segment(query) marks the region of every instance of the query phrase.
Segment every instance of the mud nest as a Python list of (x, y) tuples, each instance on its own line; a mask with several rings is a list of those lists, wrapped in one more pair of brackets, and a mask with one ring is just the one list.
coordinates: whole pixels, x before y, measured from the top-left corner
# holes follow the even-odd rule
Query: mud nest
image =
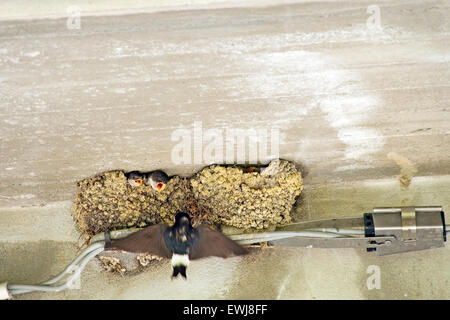
[(123, 171), (112, 171), (82, 181), (77, 184), (78, 190), (73, 209), (73, 216), (78, 227), (81, 232), (90, 236), (108, 230), (113, 230), (131, 227), (142, 227), (163, 222), (171, 223), (178, 211), (186, 211), (189, 203), (189, 185), (185, 179), (178, 177), (173, 177), (167, 184), (164, 190), (160, 192), (155, 191), (149, 186), (131, 187)]
[(291, 222), (290, 213), (297, 198), (303, 189), (301, 172), (296, 169), (294, 163), (283, 160), (274, 160), (266, 167), (248, 167), (213, 165), (205, 168), (190, 178), (172, 177), (163, 191), (158, 192), (147, 186), (131, 187), (123, 171), (107, 172), (95, 177), (80, 181), (73, 209), (73, 216), (80, 231), (84, 234), (90, 236), (101, 232), (132, 227), (141, 227), (163, 222), (172, 223), (176, 212), (184, 211), (190, 214), (195, 225), (200, 221), (223, 227), (232, 227), (245, 230), (265, 229), (275, 225), (281, 225)]
[(291, 222), (290, 212), (296, 200), (303, 188), (301, 174), (290, 161), (272, 161), (267, 168), (257, 168), (227, 167), (216, 165), (205, 168), (190, 180), (194, 195), (198, 205), (210, 213), (210, 219), (213, 223), (243, 229), (264, 229), (276, 225), (285, 224)]

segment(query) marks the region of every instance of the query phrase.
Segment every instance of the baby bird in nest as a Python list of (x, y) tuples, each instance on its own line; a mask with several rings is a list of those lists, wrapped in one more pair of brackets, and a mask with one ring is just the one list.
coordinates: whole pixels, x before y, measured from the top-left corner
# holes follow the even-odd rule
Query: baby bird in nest
[(160, 192), (165, 188), (169, 179), (168, 175), (165, 172), (158, 170), (150, 172), (144, 173), (137, 171), (132, 171), (127, 174), (127, 180), (129, 184), (133, 187), (138, 187), (144, 184), (152, 187), (155, 191)]

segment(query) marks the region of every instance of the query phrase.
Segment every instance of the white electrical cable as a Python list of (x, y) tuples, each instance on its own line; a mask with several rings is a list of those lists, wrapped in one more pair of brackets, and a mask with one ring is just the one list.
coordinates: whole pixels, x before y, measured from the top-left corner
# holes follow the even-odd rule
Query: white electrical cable
[(47, 285), (55, 283), (61, 279), (68, 273), (72, 272), (73, 271), (73, 267), (79, 263), (82, 259), (83, 258), (91, 252), (95, 250), (100, 248), (104, 248), (105, 243), (103, 242), (98, 242), (91, 245), (87, 248), (69, 265), (67, 267), (65, 270), (55, 277), (41, 284), (46, 285)]
[(8, 289), (8, 287), (7, 282), (3, 283), (0, 283), (0, 300), (7, 300), (12, 298)]
[(364, 235), (365, 233), (365, 231), (364, 230), (356, 229), (351, 229), (333, 228), (313, 228), (309, 229), (305, 229), (305, 231), (312, 231), (328, 233), (332, 233), (350, 235)]
[[(289, 238), (292, 237), (331, 237), (332, 235), (343, 236), (341, 237), (356, 235), (364, 235), (364, 231), (356, 229), (328, 228), (313, 228), (309, 229), (305, 229), (297, 231), (276, 231), (268, 233), (243, 234), (233, 235), (228, 235), (228, 237), (236, 241), (241, 244), (249, 244), (248, 239), (253, 239), (254, 243), (269, 241), (271, 241), (267, 239), (267, 234), (272, 234), (277, 235), (275, 239), (280, 239), (278, 235)], [(110, 235), (113, 239), (117, 239), (122, 238), (143, 229), (139, 228), (130, 228), (132, 229), (127, 229), (111, 231)], [(104, 233), (99, 233), (92, 238), (93, 241), (105, 241)], [(245, 238), (246, 243), (240, 243), (241, 236)]]
[[(100, 248), (104, 248), (104, 242), (96, 242), (91, 245), (87, 248), (79, 255), (77, 257), (73, 262), (66, 267), (66, 269), (55, 277), (47, 281), (40, 284), (38, 285), (49, 285), (57, 282), (65, 276), (65, 275), (74, 271), (76, 265), (80, 263), (86, 255)], [(18, 290), (13, 293), (18, 294), (29, 292), (28, 290)]]
[(74, 274), (67, 279), (62, 285), (56, 286), (51, 286), (42, 284), (36, 285), (8, 285), (8, 288), (11, 294), (25, 293), (35, 291), (50, 291), (55, 292), (63, 290), (69, 287), (80, 277), (81, 273), (84, 269), (89, 261), (98, 254), (104, 250), (102, 247), (93, 251), (89, 254), (83, 259), (81, 261), (80, 265), (75, 270)]
[[(13, 284), (6, 287), (12, 295), (20, 294), (35, 291), (48, 291), (55, 292), (63, 290), (69, 287), (80, 277), (81, 273), (84, 269), (90, 260), (104, 250), (104, 243), (96, 243), (92, 245), (76, 258), (64, 271), (54, 278), (40, 284), (36, 285), (17, 285)], [(52, 284), (63, 278), (63, 276), (71, 272), (74, 271), (74, 274), (69, 277), (62, 285), (56, 286), (49, 285)]]
[(295, 237), (318, 238), (333, 238), (346, 237), (345, 235), (333, 233), (317, 232), (311, 231), (291, 232), (287, 232), (280, 231), (278, 232), (272, 232), (252, 234), (247, 234), (233, 235), (228, 237), (233, 240), (242, 245), (271, 241), (290, 238)]

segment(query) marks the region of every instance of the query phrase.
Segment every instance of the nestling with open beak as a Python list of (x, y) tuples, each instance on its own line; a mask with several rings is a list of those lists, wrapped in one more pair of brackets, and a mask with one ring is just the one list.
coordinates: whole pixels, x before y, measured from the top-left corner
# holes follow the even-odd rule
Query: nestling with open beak
[(144, 174), (138, 171), (132, 171), (127, 174), (127, 180), (130, 185), (134, 187), (137, 187), (142, 185), (144, 181)]
[(124, 238), (105, 242), (105, 249), (110, 250), (115, 249), (138, 253), (147, 253), (165, 258), (170, 259), (173, 270), (172, 279), (176, 277), (180, 274), (186, 279), (186, 269), (189, 264), (189, 261), (206, 257), (213, 256), (225, 258), (235, 255), (242, 255), (247, 253), (247, 250), (218, 231), (213, 230), (204, 225), (194, 228), (191, 224), (191, 220), (188, 214), (181, 212), (176, 215), (174, 224), (171, 228), (166, 224), (160, 224), (151, 226), (130, 235)]
[(152, 187), (156, 191), (161, 192), (165, 188), (168, 181), (169, 181), (169, 177), (162, 171), (159, 170), (155, 171), (146, 173), (142, 173), (138, 171), (132, 171), (127, 174), (127, 179), (129, 184), (134, 187), (138, 187), (144, 184)]
[(164, 172), (159, 170), (147, 173), (144, 174), (144, 183), (148, 186), (150, 186), (155, 190), (159, 192), (163, 191), (166, 186), (169, 179), (168, 175)]

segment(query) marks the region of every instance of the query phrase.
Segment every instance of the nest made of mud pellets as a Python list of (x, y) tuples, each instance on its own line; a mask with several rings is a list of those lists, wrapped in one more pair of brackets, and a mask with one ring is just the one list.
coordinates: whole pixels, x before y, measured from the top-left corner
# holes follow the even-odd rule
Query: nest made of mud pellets
[(81, 181), (77, 184), (78, 190), (73, 209), (73, 216), (80, 231), (89, 236), (108, 230), (113, 230), (131, 227), (142, 227), (163, 222), (171, 223), (177, 212), (186, 210), (189, 185), (182, 177), (174, 177), (169, 180), (164, 190), (160, 192), (155, 191), (149, 186), (131, 187), (123, 171), (112, 171)]
[(73, 215), (79, 230), (87, 236), (106, 231), (134, 227), (142, 227), (162, 222), (172, 223), (176, 213), (183, 210), (193, 217), (194, 223), (201, 221), (217, 226), (230, 227), (247, 230), (264, 229), (272, 226), (285, 224), (291, 221), (290, 213), (297, 198), (303, 189), (301, 172), (297, 170), (294, 163), (278, 159), (273, 161), (266, 167), (249, 167), (214, 165), (205, 168), (190, 178), (172, 177), (163, 191), (158, 192), (147, 186), (132, 187), (128, 183), (124, 171), (113, 171), (80, 181), (73, 209)]
[(205, 168), (192, 178), (190, 180), (194, 196), (199, 206), (210, 212), (210, 219), (213, 223), (243, 229), (264, 229), (276, 225), (285, 224), (291, 222), (290, 213), (297, 197), (303, 189), (301, 173), (295, 167), (293, 163), (281, 160), (271, 161), (268, 167), (257, 171), (235, 166), (227, 167), (216, 165)]

